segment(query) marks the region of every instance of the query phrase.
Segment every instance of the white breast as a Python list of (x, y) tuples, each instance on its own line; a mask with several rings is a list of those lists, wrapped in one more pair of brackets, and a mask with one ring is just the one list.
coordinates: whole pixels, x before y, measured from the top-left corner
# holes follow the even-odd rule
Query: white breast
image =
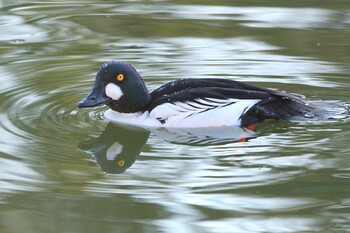
[(161, 127), (162, 125), (160, 121), (156, 119), (150, 117), (149, 112), (139, 113), (120, 113), (109, 109), (104, 113), (104, 117), (108, 120), (112, 122), (138, 126), (149, 127)]

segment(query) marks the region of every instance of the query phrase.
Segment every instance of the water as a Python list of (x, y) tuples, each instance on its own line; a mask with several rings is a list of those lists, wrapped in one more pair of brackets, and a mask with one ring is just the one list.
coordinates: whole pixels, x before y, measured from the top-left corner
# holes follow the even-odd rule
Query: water
[(350, 102), (349, 88), (350, 58), (349, 48), (350, 28), (350, 5), (348, 1), (294, 1), (290, 2), (202, 1), (201, 5), (193, 1), (42, 1), (1, 1), (0, 8), (0, 233), (49, 232), (350, 232), (350, 173), (349, 120), (311, 123), (267, 122), (260, 125), (255, 133), (234, 128), (219, 139), (213, 131), (196, 133), (160, 130), (151, 133), (133, 128), (125, 128), (109, 123), (102, 118), (105, 108), (77, 109), (75, 104), (89, 91), (98, 68), (106, 61), (114, 59), (127, 61), (134, 65), (144, 78), (150, 90), (169, 80), (187, 77), (217, 77), (233, 79), (302, 94), (312, 99), (340, 100)]

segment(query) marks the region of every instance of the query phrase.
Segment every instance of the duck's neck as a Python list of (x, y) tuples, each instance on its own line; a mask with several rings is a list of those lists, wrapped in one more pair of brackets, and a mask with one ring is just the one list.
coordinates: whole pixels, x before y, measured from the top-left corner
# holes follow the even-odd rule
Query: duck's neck
[(112, 110), (123, 113), (132, 113), (141, 112), (145, 111), (146, 107), (150, 104), (151, 100), (151, 96), (144, 83), (143, 82), (138, 85), (132, 87), (127, 93), (123, 93), (123, 96), (117, 101), (111, 101), (111, 102), (107, 104)]

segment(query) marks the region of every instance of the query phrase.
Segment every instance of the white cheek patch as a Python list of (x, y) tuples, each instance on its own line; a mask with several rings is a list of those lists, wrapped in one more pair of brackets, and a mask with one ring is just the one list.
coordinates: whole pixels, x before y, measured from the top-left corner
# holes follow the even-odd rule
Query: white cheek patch
[(120, 87), (112, 83), (108, 84), (105, 88), (105, 91), (106, 95), (114, 100), (119, 100), (123, 95), (123, 93)]
[(121, 154), (121, 153), (123, 149), (123, 145), (118, 142), (116, 142), (113, 144), (107, 149), (106, 154), (106, 159), (110, 161), (116, 160), (115, 159), (119, 154)]

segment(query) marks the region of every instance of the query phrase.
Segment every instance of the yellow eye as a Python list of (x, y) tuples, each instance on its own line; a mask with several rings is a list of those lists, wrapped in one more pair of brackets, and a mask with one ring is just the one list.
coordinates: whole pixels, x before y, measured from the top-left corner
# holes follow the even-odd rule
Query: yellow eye
[(123, 159), (118, 161), (118, 165), (119, 167), (123, 167), (125, 163), (125, 161)]
[(116, 78), (118, 82), (119, 81), (123, 81), (124, 79), (124, 78), (123, 74), (118, 74)]

